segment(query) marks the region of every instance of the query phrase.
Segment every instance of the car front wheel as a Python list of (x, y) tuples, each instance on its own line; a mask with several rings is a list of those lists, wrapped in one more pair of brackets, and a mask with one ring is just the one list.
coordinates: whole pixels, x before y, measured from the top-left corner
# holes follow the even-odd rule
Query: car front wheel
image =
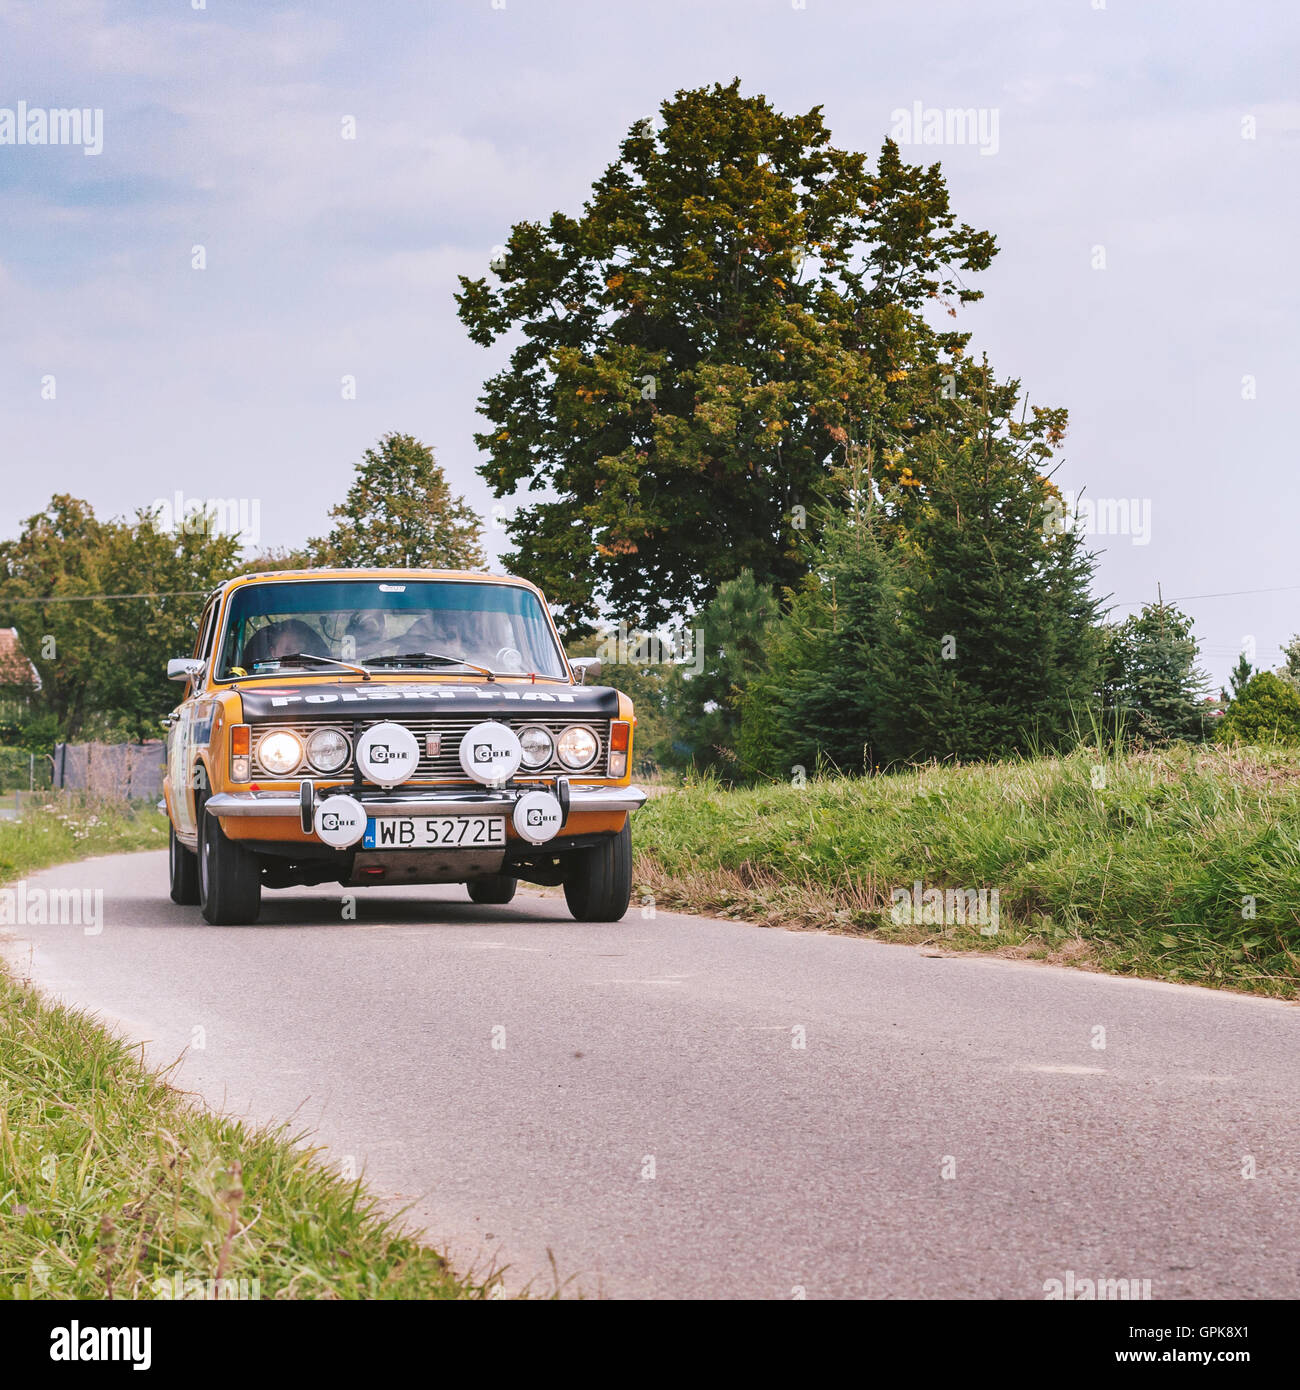
[(563, 886), (566, 901), (575, 920), (591, 922), (617, 922), (625, 915), (630, 901), (632, 882), (632, 858), (630, 824), (626, 821), (621, 831), (592, 847), (575, 853)]
[(260, 912), (261, 882), (260, 864), (252, 853), (225, 835), (217, 818), (207, 812), (206, 807), (199, 814), (198, 876), (200, 905), (204, 919), (213, 925), (241, 925), (255, 922)]

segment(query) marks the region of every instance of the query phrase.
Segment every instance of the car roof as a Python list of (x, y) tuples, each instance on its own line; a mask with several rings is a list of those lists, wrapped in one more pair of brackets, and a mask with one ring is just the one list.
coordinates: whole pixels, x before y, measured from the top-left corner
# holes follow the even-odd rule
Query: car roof
[(241, 586), (263, 582), (292, 580), (309, 581), (351, 579), (364, 580), (405, 579), (431, 581), (447, 581), (501, 584), (528, 589), (544, 601), (541, 591), (533, 584), (516, 576), (486, 573), (478, 571), (370, 567), (358, 568), (330, 568), (265, 571), (237, 576), (216, 587), (212, 593), (227, 593)]

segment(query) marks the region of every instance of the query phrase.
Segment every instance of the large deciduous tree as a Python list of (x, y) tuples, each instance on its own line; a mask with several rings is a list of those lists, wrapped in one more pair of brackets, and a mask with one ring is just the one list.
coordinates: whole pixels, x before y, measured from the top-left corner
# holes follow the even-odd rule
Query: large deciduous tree
[(967, 334), (934, 328), (924, 311), (980, 298), (960, 277), (988, 266), (997, 249), (993, 236), (956, 222), (939, 167), (908, 166), (888, 140), (876, 162), (833, 146), (819, 107), (793, 118), (775, 111), (763, 96), (743, 96), (737, 82), (679, 93), (660, 107), (661, 121), (634, 126), (579, 213), (514, 226), (490, 277), (460, 280), (459, 313), (472, 339), (486, 347), (507, 336), (515, 344), (508, 366), (487, 381), (479, 406), (491, 427), (475, 438), (488, 457), (479, 470), (500, 497), (523, 491), (552, 494), (521, 506), (510, 524), (513, 568), (542, 584), (573, 630), (600, 608), (649, 626), (696, 609), (725, 581), (750, 568), (760, 583), (794, 584), (807, 563), (790, 524), (797, 509), (814, 510), (836, 457), (871, 440), (900, 439), (945, 418), (960, 385)]

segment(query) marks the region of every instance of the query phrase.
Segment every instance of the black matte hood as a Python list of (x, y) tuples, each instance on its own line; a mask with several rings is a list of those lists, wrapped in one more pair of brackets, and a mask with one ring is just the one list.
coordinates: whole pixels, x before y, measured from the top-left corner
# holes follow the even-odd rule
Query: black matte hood
[(295, 722), (303, 719), (338, 720), (417, 717), (481, 715), (484, 720), (509, 716), (513, 713), (533, 713), (540, 717), (618, 717), (618, 692), (608, 687), (498, 681), (488, 683), (375, 681), (366, 682), (239, 685), (244, 722)]

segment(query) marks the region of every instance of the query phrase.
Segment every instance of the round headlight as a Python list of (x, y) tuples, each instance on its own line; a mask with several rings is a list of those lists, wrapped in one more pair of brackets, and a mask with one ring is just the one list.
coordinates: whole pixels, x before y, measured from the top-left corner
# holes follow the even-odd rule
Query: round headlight
[(332, 773), (341, 769), (346, 763), (350, 750), (347, 738), (337, 729), (323, 728), (315, 731), (308, 737), (306, 745), (307, 757), (313, 768), (322, 773)]
[(258, 747), (258, 760), (267, 771), (273, 774), (287, 774), (293, 772), (303, 759), (303, 745), (295, 734), (285, 731), (270, 733), (262, 739)]
[(558, 742), (558, 752), (560, 760), (568, 767), (575, 770), (587, 767), (595, 760), (599, 750), (599, 744), (593, 733), (587, 728), (580, 726), (571, 726), (564, 731)]
[(529, 726), (519, 731), (519, 738), (522, 750), (524, 764), (532, 768), (541, 768), (551, 761), (554, 755), (555, 747), (553, 739), (547, 730), (539, 726)]

